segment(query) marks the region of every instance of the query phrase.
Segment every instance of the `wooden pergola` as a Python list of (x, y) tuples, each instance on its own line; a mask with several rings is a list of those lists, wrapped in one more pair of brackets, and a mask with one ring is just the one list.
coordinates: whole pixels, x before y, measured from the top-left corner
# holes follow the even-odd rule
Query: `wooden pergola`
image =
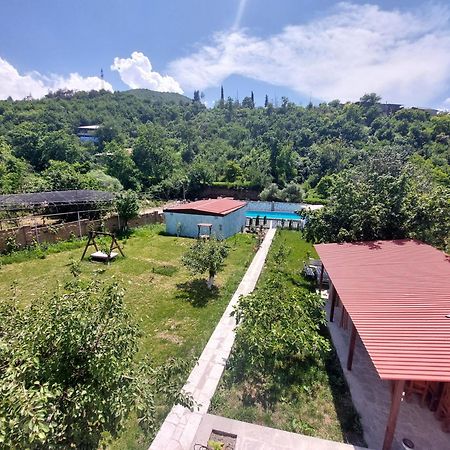
[(450, 257), (444, 253), (415, 239), (337, 244), (319, 244), (315, 247), (322, 261), (321, 278), (325, 269), (330, 279), (329, 299), (331, 303), (329, 320), (333, 322), (337, 301), (342, 305), (343, 312), (350, 320), (351, 332), (347, 360), (347, 370), (352, 369), (356, 339), (358, 335), (366, 349), (380, 378), (392, 382), (390, 413), (388, 417), (382, 450), (389, 450), (393, 442), (398, 415), (406, 381), (413, 380), (450, 382)]

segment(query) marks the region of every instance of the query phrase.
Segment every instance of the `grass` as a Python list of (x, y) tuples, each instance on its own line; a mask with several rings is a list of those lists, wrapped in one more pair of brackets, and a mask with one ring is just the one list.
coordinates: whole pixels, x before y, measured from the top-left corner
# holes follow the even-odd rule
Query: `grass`
[[(227, 240), (230, 250), (223, 271), (217, 275), (217, 288), (211, 292), (206, 287), (206, 281), (193, 279), (181, 264), (181, 257), (193, 241), (189, 239), (165, 236), (161, 225), (137, 228), (130, 237), (121, 241), (124, 247), (125, 258), (120, 257), (109, 265), (85, 261), (81, 263), (82, 277), (96, 276), (104, 280), (118, 279), (126, 289), (126, 301), (134, 317), (140, 324), (142, 335), (138, 357), (150, 355), (155, 363), (161, 363), (169, 357), (188, 357), (194, 362), (201, 352), (236, 288), (253, 256), (255, 241), (252, 235), (237, 235)], [(0, 266), (0, 288), (5, 296), (13, 290), (20, 304), (25, 305), (34, 297), (40, 297), (57, 289), (72, 277), (68, 266), (71, 259), (81, 258), (83, 243), (76, 241), (75, 248), (53, 247), (43, 260), (34, 258), (23, 260), (24, 256), (20, 251), (22, 261)], [(111, 448), (143, 449), (149, 446), (149, 438), (142, 435), (136, 421), (130, 420), (126, 429), (120, 438), (111, 444)], [(161, 419), (171, 405), (167, 405), (160, 411)]]
[[(278, 398), (270, 407), (264, 407), (260, 404), (244, 401), (246, 392), (257, 387), (252, 387), (246, 382), (235, 382), (230, 370), (226, 370), (211, 404), (209, 412), (231, 418), (340, 442), (346, 442), (356, 445), (364, 446), (365, 444), (358, 415), (352, 403), (351, 396), (335, 352), (333, 349), (323, 361), (318, 361), (308, 369), (313, 381), (284, 386), (282, 397)], [(289, 286), (296, 286), (306, 290), (313, 290), (313, 285), (301, 275), (304, 260), (317, 255), (311, 244), (302, 239), (298, 232), (284, 230), (278, 232), (271, 248), (265, 268), (258, 283), (259, 287), (265, 283), (275, 265), (274, 256), (281, 246), (289, 249), (283, 275), (284, 282)], [(324, 334), (329, 338), (328, 331), (323, 329)]]

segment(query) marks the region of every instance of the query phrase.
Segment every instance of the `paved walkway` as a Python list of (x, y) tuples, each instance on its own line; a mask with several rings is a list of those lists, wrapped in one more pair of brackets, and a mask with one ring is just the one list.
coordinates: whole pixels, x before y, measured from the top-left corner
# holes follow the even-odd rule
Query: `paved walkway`
[[(328, 324), (330, 332), (352, 395), (353, 402), (361, 417), (365, 440), (370, 448), (381, 448), (383, 441), (390, 405), (390, 392), (388, 382), (380, 379), (361, 340), (357, 337), (352, 369), (348, 372), (346, 365), (350, 335), (350, 331), (339, 327), (341, 308), (337, 308), (335, 312), (335, 321)], [(416, 401), (409, 403), (402, 401), (398, 418), (395, 436), (392, 450), (404, 449), (400, 443), (403, 438), (408, 438), (414, 442), (416, 450), (450, 450), (450, 434), (441, 431), (440, 422), (435, 419), (433, 413), (426, 408), (421, 408)], [(327, 315), (329, 318), (329, 301), (327, 307)]]
[(191, 393), (195, 401), (201, 404), (199, 409), (193, 412), (179, 405), (174, 406), (167, 417), (150, 447), (151, 450), (186, 450), (190, 449), (199, 426), (203, 417), (207, 412), (212, 398), (218, 385), (235, 339), (235, 319), (230, 315), (240, 296), (250, 294), (255, 287), (265, 262), (267, 254), (277, 229), (269, 229), (261, 246), (254, 258), (221, 318), (183, 388), (186, 392)]
[(253, 424), (243, 422), (208, 414), (203, 416), (198, 432), (197, 431), (194, 442), (204, 445), (208, 442), (212, 430), (224, 431), (237, 436), (236, 446), (236, 450), (353, 450), (360, 449), (360, 447), (307, 436)]

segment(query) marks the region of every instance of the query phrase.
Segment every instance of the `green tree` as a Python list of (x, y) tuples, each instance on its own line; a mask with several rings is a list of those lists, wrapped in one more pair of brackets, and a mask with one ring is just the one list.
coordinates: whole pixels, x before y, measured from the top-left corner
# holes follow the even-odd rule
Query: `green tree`
[(175, 166), (175, 152), (171, 142), (167, 137), (164, 128), (158, 125), (149, 124), (141, 128), (137, 139), (133, 148), (132, 158), (141, 173), (143, 182), (147, 187), (161, 182), (165, 178), (171, 175)]
[(128, 221), (138, 216), (139, 212), (139, 200), (137, 194), (133, 191), (129, 191), (120, 192), (116, 197), (116, 201), (115, 203), (118, 214), (120, 218), (123, 222), (123, 229), (128, 229)]
[(116, 142), (112, 141), (105, 145), (106, 163), (108, 174), (118, 179), (125, 189), (129, 189), (137, 191), (140, 191), (139, 175), (139, 171), (129, 153)]
[(212, 236), (211, 238), (205, 240), (201, 239), (197, 240), (183, 256), (182, 261), (185, 266), (191, 273), (200, 275), (206, 272), (208, 273), (207, 287), (211, 290), (214, 284), (214, 279), (217, 273), (222, 270), (224, 261), (228, 253), (228, 249), (226, 243)]
[(282, 201), (283, 197), (283, 195), (281, 191), (276, 183), (272, 183), (264, 189), (260, 194), (260, 199), (263, 201)]
[(0, 382), (0, 441), (3, 448), (59, 449), (64, 448), (97, 449), (104, 432), (116, 436), (131, 412), (135, 413), (144, 429), (154, 433), (156, 426), (156, 401), (178, 402), (191, 407), (193, 401), (179, 392), (180, 374), (185, 373), (186, 365), (172, 360), (160, 367), (155, 367), (147, 361), (141, 364), (136, 363), (139, 333), (124, 304), (124, 291), (116, 284), (103, 285), (96, 282), (84, 283), (76, 279), (48, 298), (31, 299), (29, 307), (19, 307), (11, 300), (0, 299), (0, 360), (2, 371)]
[(69, 163), (81, 162), (82, 154), (78, 140), (75, 136), (68, 135), (65, 131), (59, 130), (44, 135), (39, 144), (41, 150), (43, 167), (48, 167), (51, 160), (58, 161), (63, 161)]
[(284, 201), (289, 202), (300, 202), (302, 201), (304, 196), (304, 192), (302, 188), (299, 184), (293, 182), (289, 182), (281, 192), (281, 196)]
[(28, 165), (24, 160), (14, 157), (9, 146), (0, 137), (0, 193), (4, 194), (9, 193), (14, 193), (20, 191), (23, 187), (29, 174)]

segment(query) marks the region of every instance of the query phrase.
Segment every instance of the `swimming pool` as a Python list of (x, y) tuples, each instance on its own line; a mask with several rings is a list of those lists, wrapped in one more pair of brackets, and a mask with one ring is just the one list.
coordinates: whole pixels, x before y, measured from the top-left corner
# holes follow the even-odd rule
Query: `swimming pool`
[(267, 219), (280, 220), (284, 219), (287, 220), (299, 220), (303, 218), (296, 213), (281, 211), (256, 211), (250, 210), (246, 212), (246, 218), (256, 218), (258, 215), (262, 220), (265, 216)]

